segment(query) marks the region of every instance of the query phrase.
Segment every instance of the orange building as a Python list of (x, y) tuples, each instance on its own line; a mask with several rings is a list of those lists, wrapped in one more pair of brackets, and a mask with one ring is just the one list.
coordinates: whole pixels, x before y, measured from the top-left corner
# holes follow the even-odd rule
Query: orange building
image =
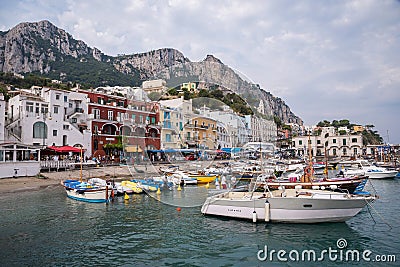
[(196, 147), (204, 149), (216, 149), (217, 145), (217, 121), (213, 119), (208, 117), (199, 116), (191, 119), (189, 121), (184, 128), (184, 139), (188, 147)]

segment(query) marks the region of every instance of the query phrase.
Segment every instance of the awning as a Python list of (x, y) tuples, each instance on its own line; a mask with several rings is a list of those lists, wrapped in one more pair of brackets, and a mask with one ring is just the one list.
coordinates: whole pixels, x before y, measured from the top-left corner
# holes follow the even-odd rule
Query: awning
[(63, 146), (59, 147), (53, 146), (49, 146), (48, 149), (53, 150), (56, 152), (61, 153), (69, 153), (67, 152), (79, 153), (81, 152), (81, 148), (69, 146)]
[(136, 146), (126, 146), (125, 151), (128, 152), (141, 152), (143, 151), (140, 147)]

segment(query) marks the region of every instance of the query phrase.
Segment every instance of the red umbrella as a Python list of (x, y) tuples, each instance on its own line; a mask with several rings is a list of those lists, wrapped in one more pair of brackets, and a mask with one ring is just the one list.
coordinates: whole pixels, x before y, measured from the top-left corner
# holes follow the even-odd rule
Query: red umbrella
[(60, 153), (66, 153), (70, 152), (79, 153), (81, 152), (81, 148), (68, 146), (63, 146), (59, 147), (53, 146), (52, 146), (48, 147), (48, 148)]

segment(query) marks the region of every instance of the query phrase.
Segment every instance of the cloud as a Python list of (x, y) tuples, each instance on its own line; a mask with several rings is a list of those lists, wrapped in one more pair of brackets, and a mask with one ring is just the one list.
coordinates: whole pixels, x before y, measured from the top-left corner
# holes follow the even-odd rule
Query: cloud
[(397, 137), (391, 140), (400, 143), (400, 127), (393, 116), (400, 112), (400, 66), (399, 40), (400, 24), (400, 10), (398, 1), (355, 0), (351, 1), (242, 1), (180, 0), (158, 1), (119, 0), (87, 1), (66, 0), (62, 1), (41, 0), (7, 1), (0, 11), (0, 29), (6, 30), (23, 21), (35, 21), (46, 19), (69, 32), (74, 36), (110, 55), (139, 53), (164, 47), (176, 48), (193, 61), (203, 60), (207, 54), (213, 54), (234, 69), (238, 70), (268, 91), (281, 98), (309, 125), (325, 119), (329, 120), (346, 118), (361, 123), (369, 119), (376, 120), (367, 122), (379, 126), (379, 131), (384, 132), (388, 129)]

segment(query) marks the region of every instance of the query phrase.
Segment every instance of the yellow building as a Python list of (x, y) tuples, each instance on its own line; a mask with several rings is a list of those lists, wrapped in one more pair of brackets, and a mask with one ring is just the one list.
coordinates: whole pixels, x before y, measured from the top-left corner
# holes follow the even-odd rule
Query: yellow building
[(190, 82), (186, 83), (182, 83), (181, 88), (181, 90), (186, 89), (191, 93), (197, 93), (197, 88), (196, 83)]
[(211, 118), (201, 116), (197, 116), (189, 120), (189, 123), (185, 124), (184, 133), (184, 137), (188, 147), (196, 147), (203, 149), (217, 149), (217, 121)]
[(363, 126), (356, 125), (354, 126), (353, 127), (354, 132), (361, 132), (365, 129), (364, 128)]

